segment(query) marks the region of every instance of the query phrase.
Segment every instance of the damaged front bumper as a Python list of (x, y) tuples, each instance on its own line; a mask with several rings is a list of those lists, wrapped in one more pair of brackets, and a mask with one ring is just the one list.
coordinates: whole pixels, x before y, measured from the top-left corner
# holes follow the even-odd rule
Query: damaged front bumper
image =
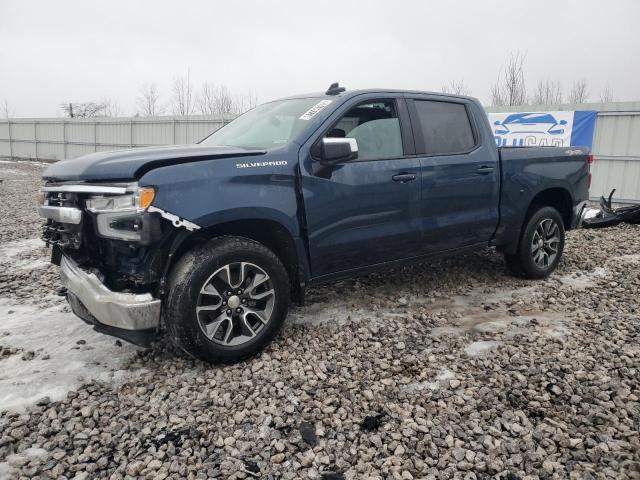
[(143, 346), (149, 346), (160, 326), (161, 300), (154, 298), (150, 293), (138, 294), (115, 292), (106, 287), (96, 275), (81, 268), (70, 258), (63, 255), (60, 264), (63, 283), (67, 291), (67, 299), (74, 313), (83, 320), (93, 325), (98, 331), (122, 338), (130, 342)]

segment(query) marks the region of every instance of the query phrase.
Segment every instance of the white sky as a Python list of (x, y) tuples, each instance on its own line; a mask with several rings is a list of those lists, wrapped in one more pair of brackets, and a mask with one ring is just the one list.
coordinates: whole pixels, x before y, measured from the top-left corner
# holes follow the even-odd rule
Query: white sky
[(380, 87), (438, 90), (448, 81), (463, 79), (474, 95), (488, 103), (490, 87), (512, 50), (526, 53), (526, 78), (530, 93), (540, 79), (560, 80), (566, 93), (573, 80), (586, 77), (591, 100), (595, 101), (608, 83), (616, 100), (640, 100), (640, 0), (549, 0), (523, 1), (504, 0), (432, 1), (348, 0), (314, 2), (297, 0), (271, 1), (126, 1), (0, 0), (0, 102), (7, 100), (16, 116), (61, 116), (60, 102), (101, 100), (104, 96), (116, 100), (123, 114), (134, 114), (141, 85), (156, 82), (163, 100), (168, 103), (172, 82), (190, 67), (195, 88), (205, 81), (227, 85), (233, 93), (254, 92), (260, 102), (297, 93), (324, 90), (334, 80), (350, 89)]

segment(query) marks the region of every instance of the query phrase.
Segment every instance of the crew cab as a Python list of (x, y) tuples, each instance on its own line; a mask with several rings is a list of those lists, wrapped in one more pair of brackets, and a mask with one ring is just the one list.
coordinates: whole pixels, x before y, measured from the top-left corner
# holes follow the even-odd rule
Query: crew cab
[(503, 252), (510, 271), (530, 279), (551, 275), (562, 255), (567, 230), (578, 227), (588, 198), (591, 156), (585, 147), (497, 148), (488, 119), (480, 103), (474, 98), (416, 91), (382, 90), (347, 91), (334, 83), (326, 92), (295, 96), (259, 105), (196, 144), (142, 148), (96, 153), (55, 163), (45, 169), (41, 215), (46, 219), (42, 237), (52, 248), (52, 261), (60, 266), (69, 304), (77, 315), (98, 330), (146, 346), (162, 331), (188, 353), (209, 362), (237, 361), (258, 352), (274, 337), (286, 316), (290, 301), (303, 302), (305, 288), (385, 268), (492, 247)]

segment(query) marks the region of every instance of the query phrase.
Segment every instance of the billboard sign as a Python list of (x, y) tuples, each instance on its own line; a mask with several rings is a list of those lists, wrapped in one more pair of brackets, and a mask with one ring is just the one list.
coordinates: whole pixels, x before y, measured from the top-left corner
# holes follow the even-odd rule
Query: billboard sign
[(596, 115), (596, 111), (549, 111), (545, 112), (512, 112), (488, 113), (490, 124), (498, 147), (525, 146), (555, 146), (559, 147), (576, 146), (592, 146)]

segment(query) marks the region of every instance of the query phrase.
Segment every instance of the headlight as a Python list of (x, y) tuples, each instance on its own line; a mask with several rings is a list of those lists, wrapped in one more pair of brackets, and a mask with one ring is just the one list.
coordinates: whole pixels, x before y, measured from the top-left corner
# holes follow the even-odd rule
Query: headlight
[(98, 234), (104, 237), (141, 243), (148, 243), (150, 239), (149, 233), (156, 233), (159, 223), (149, 214), (145, 214), (146, 210), (151, 204), (155, 195), (154, 189), (150, 187), (138, 187), (133, 184), (125, 195), (104, 195), (91, 197), (85, 201), (86, 210), (95, 214), (96, 227)]
[(147, 209), (151, 204), (155, 196), (155, 192), (153, 188), (149, 187), (141, 187), (133, 186), (131, 192), (124, 195), (102, 196), (96, 196), (86, 200), (86, 206), (87, 210), (94, 213), (107, 212), (115, 212), (130, 211), (141, 212)]

